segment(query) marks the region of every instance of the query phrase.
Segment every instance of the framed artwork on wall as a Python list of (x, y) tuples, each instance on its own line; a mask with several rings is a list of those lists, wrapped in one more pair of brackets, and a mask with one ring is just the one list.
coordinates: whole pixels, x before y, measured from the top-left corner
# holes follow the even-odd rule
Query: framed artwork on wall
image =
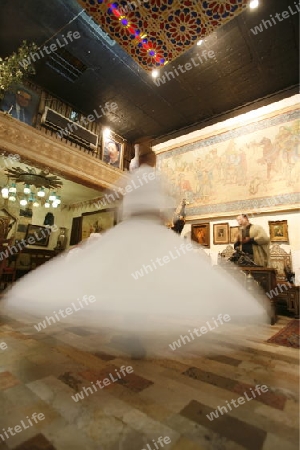
[(235, 243), (237, 239), (237, 237), (239, 233), (239, 226), (233, 226), (235, 227), (230, 227), (230, 243)]
[(228, 244), (229, 242), (229, 224), (227, 223), (222, 223), (220, 224), (214, 224), (213, 227), (213, 243), (216, 245)]
[(10, 91), (5, 92), (4, 96), (0, 104), (0, 110), (6, 112), (15, 118), (29, 125), (33, 126), (39, 102), (39, 96), (35, 92), (20, 84), (13, 86)]
[(124, 144), (119, 140), (115, 137), (108, 135), (103, 131), (102, 140), (102, 161), (116, 168), (123, 169), (123, 162)]
[(270, 237), (271, 242), (287, 242), (289, 241), (288, 232), (288, 227), (287, 220), (284, 220), (280, 221), (268, 221), (269, 225)]
[(47, 227), (36, 225), (29, 224), (27, 228), (27, 231), (25, 239), (30, 245), (47, 247), (49, 242), (49, 238), (51, 233), (51, 229)]
[(204, 223), (200, 224), (193, 224), (191, 227), (191, 239), (201, 245), (207, 247), (205, 248), (210, 248), (210, 224), (208, 223)]
[(82, 214), (82, 225), (81, 223), (82, 240), (87, 239), (91, 233), (100, 233), (105, 231), (111, 228), (116, 225), (116, 221), (117, 209), (104, 209), (106, 210), (94, 211), (96, 212), (86, 213)]

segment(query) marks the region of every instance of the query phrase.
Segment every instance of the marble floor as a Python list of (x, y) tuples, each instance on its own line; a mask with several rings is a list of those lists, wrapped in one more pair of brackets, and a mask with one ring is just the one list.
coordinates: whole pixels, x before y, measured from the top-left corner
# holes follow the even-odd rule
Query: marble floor
[[(5, 316), (0, 318), (0, 450), (159, 450), (293, 450), (299, 448), (298, 422), (298, 369), (299, 357), (298, 350), (265, 342), (292, 319), (281, 316), (275, 326), (261, 325), (253, 331), (253, 326), (236, 327), (234, 335), (214, 342), (214, 351), (205, 356), (199, 353), (199, 342), (194, 342), (175, 352), (165, 348), (157, 351), (157, 355), (144, 359), (132, 359), (122, 348), (120, 337), (116, 339), (109, 330), (84, 328), (70, 322), (62, 327), (53, 326), (50, 331), (34, 332), (32, 324)], [(254, 388), (258, 386), (267, 385), (267, 391), (258, 393)], [(103, 380), (102, 388), (96, 383)], [(237, 402), (242, 395), (246, 400)]]

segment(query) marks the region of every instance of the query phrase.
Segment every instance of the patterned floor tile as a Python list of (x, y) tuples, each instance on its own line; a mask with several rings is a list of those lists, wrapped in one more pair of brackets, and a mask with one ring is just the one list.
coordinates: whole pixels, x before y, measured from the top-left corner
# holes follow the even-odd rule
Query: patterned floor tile
[(218, 362), (236, 367), (243, 361), (224, 355), (215, 355), (213, 356), (208, 356), (207, 359)]
[(196, 401), (191, 401), (180, 413), (184, 416), (193, 421), (208, 428), (217, 433), (223, 436), (227, 439), (235, 442), (241, 445), (248, 450), (262, 450), (267, 433), (263, 430), (255, 427), (239, 420), (228, 415), (221, 416), (210, 421), (206, 415), (210, 414), (214, 410)]
[(108, 361), (116, 359), (116, 356), (115, 356), (108, 354), (107, 354), (103, 352), (100, 351), (92, 353), (99, 358), (104, 361)]
[(9, 372), (1, 372), (0, 375), (0, 390), (8, 389), (20, 383), (20, 380), (19, 380), (13, 375)]
[(243, 395), (248, 396), (250, 400), (257, 401), (281, 410), (284, 408), (285, 403), (287, 399), (285, 396), (275, 394), (269, 391), (270, 392), (262, 393), (260, 390), (260, 394), (255, 391), (256, 386), (239, 383), (234, 380), (208, 372), (199, 369), (199, 368), (192, 367), (183, 373), (183, 374), (197, 380), (205, 382), (214, 386), (217, 386), (230, 391)]
[[(0, 437), (0, 450), (142, 450), (158, 450), (153, 445), (158, 436), (170, 436), (172, 442), (162, 450), (298, 450), (298, 371), (299, 357), (296, 350), (284, 347), (276, 349), (265, 341), (277, 331), (269, 325), (259, 326), (253, 335), (253, 328), (236, 327), (236, 335), (220, 339), (217, 335), (211, 338), (213, 353), (204, 356), (196, 344), (177, 353), (161, 347), (157, 339), (151, 338), (146, 342), (150, 349), (157, 349), (157, 355), (141, 360), (131, 360), (129, 350), (134, 340), (120, 335), (116, 336), (111, 329), (86, 328), (73, 318), (66, 324), (50, 328), (43, 333), (32, 333), (34, 320), (22, 318), (18, 321), (2, 316), (0, 324), (0, 340), (8, 342), (9, 348), (1, 354), (0, 367), (0, 431), (16, 424), (34, 412), (45, 414), (45, 421), (1, 443)], [(257, 384), (266, 384), (269, 389), (267, 393), (248, 402), (242, 409), (230, 411), (211, 421), (205, 416), (221, 405), (246, 393), (250, 398)], [(109, 377), (111, 373), (116, 380), (84, 401), (75, 402), (72, 396), (98, 381)], [(134, 372), (118, 379), (116, 372), (123, 365), (133, 367)], [(289, 320), (279, 318), (278, 331)]]
[(56, 450), (54, 446), (41, 434), (39, 434), (34, 437), (30, 439), (22, 444), (14, 448), (16, 449), (13, 450)]

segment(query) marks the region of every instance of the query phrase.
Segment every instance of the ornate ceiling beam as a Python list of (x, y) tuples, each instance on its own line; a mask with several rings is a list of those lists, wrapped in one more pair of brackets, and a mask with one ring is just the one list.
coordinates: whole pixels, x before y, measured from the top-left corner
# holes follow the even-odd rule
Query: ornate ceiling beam
[(44, 134), (44, 133), (17, 120), (4, 113), (0, 112), (0, 148), (2, 153), (20, 155), (19, 162), (30, 164), (42, 169), (48, 168), (50, 172), (54, 173), (75, 182), (96, 189), (101, 188), (108, 189), (112, 189), (115, 184), (124, 173), (120, 170), (109, 166), (101, 161), (74, 148), (68, 146), (51, 137)]

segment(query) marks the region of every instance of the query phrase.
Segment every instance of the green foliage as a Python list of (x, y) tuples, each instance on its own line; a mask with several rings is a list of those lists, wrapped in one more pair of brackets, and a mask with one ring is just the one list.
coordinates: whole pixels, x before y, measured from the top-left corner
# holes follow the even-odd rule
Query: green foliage
[(0, 58), (0, 100), (4, 95), (5, 91), (10, 90), (13, 85), (21, 83), (22, 79), (31, 74), (35, 74), (35, 70), (33, 66), (30, 61), (30, 53), (38, 50), (37, 44), (33, 43), (28, 45), (24, 40), (20, 48), (15, 52), (11, 55), (5, 58), (4, 59)]

